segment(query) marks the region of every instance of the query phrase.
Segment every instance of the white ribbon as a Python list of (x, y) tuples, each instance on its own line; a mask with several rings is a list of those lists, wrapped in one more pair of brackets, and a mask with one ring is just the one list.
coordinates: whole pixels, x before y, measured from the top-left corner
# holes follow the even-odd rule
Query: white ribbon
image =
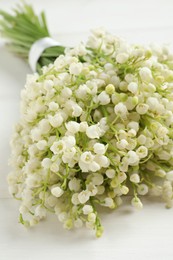
[(31, 47), (30, 52), (29, 50), (29, 55), (28, 59), (29, 63), (30, 66), (34, 73), (36, 70), (36, 66), (39, 59), (41, 55), (44, 51), (46, 49), (50, 47), (56, 46), (60, 46), (60, 43), (49, 37), (45, 37), (40, 39), (35, 42), (34, 43)]

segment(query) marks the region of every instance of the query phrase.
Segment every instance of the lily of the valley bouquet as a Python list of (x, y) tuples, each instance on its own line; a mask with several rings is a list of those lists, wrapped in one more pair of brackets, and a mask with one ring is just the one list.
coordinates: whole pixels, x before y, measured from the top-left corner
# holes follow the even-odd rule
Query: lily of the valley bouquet
[[(26, 226), (33, 226), (46, 216), (49, 211), (55, 214), (66, 229), (77, 228), (84, 226), (95, 230), (97, 237), (101, 236), (103, 229), (99, 216), (100, 206), (115, 209), (121, 205), (124, 195), (132, 194), (131, 204), (138, 209), (143, 208), (142, 197), (148, 194), (161, 197), (169, 209), (173, 204), (173, 60), (173, 56), (167, 47), (147, 47), (130, 44), (101, 29), (93, 30), (86, 43), (81, 43), (73, 48), (66, 48), (58, 44), (45, 49), (37, 60), (37, 73), (27, 76), (26, 84), (21, 93), (21, 116), (20, 121), (15, 127), (11, 143), (12, 152), (10, 161), (13, 171), (8, 175), (9, 191), (17, 199), (21, 201), (19, 221)], [(50, 37), (44, 15), (37, 17), (30, 6), (25, 5), (16, 9), (14, 15), (9, 14), (1, 11), (1, 27), (2, 35), (10, 40), (9, 46), (13, 52), (26, 59), (31, 55), (31, 49), (46, 37)]]

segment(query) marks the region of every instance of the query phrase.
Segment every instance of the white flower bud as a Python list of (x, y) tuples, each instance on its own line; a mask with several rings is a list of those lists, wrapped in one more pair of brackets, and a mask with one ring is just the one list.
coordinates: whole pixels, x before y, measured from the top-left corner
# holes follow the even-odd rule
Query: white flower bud
[(74, 178), (70, 180), (68, 184), (69, 188), (71, 191), (75, 191), (76, 192), (80, 190), (80, 180), (74, 177)]
[(95, 172), (99, 171), (101, 167), (97, 162), (94, 161), (90, 164), (89, 169), (90, 171)]
[(72, 108), (73, 111), (72, 114), (73, 117), (77, 117), (81, 116), (83, 110), (82, 109), (79, 105), (75, 104)]
[(139, 183), (140, 182), (140, 178), (138, 174), (135, 173), (130, 176), (130, 181), (134, 183)]
[(47, 213), (45, 208), (41, 205), (38, 205), (35, 210), (35, 216), (36, 216), (42, 219), (43, 218), (45, 218)]
[(90, 205), (84, 205), (84, 207), (82, 209), (84, 215), (87, 215), (93, 212), (93, 207)]
[(64, 191), (63, 189), (62, 189), (58, 186), (54, 187), (51, 189), (52, 196), (53, 195), (56, 197), (61, 197), (63, 195)]
[(94, 151), (97, 155), (98, 154), (102, 155), (105, 154), (106, 150), (106, 146), (103, 144), (99, 143), (95, 143), (93, 149), (94, 147)]
[(50, 111), (57, 111), (59, 107), (60, 106), (56, 103), (52, 101), (52, 102), (49, 103), (49, 107)]
[(45, 157), (41, 163), (43, 168), (48, 169), (49, 169), (52, 163), (51, 159), (47, 158), (46, 159)]
[(115, 177), (115, 170), (113, 169), (109, 169), (107, 170), (106, 171), (106, 176), (111, 179)]
[(126, 74), (125, 76), (125, 80), (129, 83), (133, 82), (134, 80), (134, 75), (132, 74)]
[(122, 140), (118, 141), (116, 145), (117, 145), (117, 148), (121, 150), (126, 149), (126, 148), (128, 145), (128, 143), (126, 139), (120, 139)]
[(155, 92), (156, 90), (155, 84), (154, 86), (152, 83), (148, 83), (150, 84), (147, 84), (146, 90), (149, 92)]
[(149, 107), (149, 109), (153, 111), (157, 111), (157, 110), (160, 106), (159, 100), (155, 97), (148, 97), (146, 102)]
[(69, 69), (70, 74), (77, 75), (79, 75), (81, 72), (83, 68), (83, 67), (82, 63), (71, 63)]
[(116, 57), (116, 61), (121, 64), (125, 63), (127, 61), (129, 57), (130, 56), (126, 53), (119, 53)]
[(139, 198), (133, 198), (131, 201), (132, 206), (136, 208), (137, 209), (142, 209), (143, 207), (143, 205)]
[(110, 160), (104, 155), (96, 155), (95, 158), (95, 163), (96, 161), (98, 165), (99, 163), (100, 168), (101, 167), (107, 168), (110, 164)]
[(146, 195), (148, 192), (148, 186), (145, 184), (140, 184), (137, 189), (138, 194), (141, 195)]
[(129, 192), (129, 188), (127, 186), (123, 185), (124, 186), (121, 186), (120, 190), (123, 195), (125, 195)]
[(127, 118), (126, 117), (128, 113), (127, 107), (122, 103), (121, 102), (119, 103), (116, 105), (115, 104), (114, 111), (116, 115), (118, 115), (123, 118)]
[(88, 217), (88, 221), (92, 223), (95, 223), (96, 219), (96, 214), (92, 212), (90, 213), (89, 213)]
[(39, 123), (39, 128), (42, 134), (49, 134), (47, 133), (51, 130), (51, 126), (48, 119), (42, 119)]
[(42, 140), (38, 141), (38, 143), (36, 145), (39, 150), (44, 150), (45, 149), (47, 145), (47, 141), (45, 140)]
[(54, 85), (53, 81), (51, 80), (46, 80), (44, 83), (44, 88), (47, 90), (52, 89), (52, 88)]
[(80, 204), (80, 202), (78, 198), (79, 193), (78, 195), (78, 193), (74, 193), (72, 196), (71, 201), (74, 205), (76, 205)]
[(52, 126), (56, 128), (57, 127), (61, 126), (63, 122), (63, 118), (60, 113), (58, 113), (53, 116), (49, 116), (49, 122)]
[(104, 204), (102, 205), (110, 208), (114, 208), (115, 206), (114, 200), (112, 198), (108, 197), (104, 199)]
[(90, 192), (90, 196), (95, 196), (97, 194), (98, 190), (95, 184), (90, 182), (90, 183), (86, 185), (86, 189)]
[(141, 80), (145, 82), (146, 81), (147, 82), (151, 81), (153, 77), (152, 76), (151, 70), (147, 67), (142, 67), (141, 69), (140, 67), (139, 74), (141, 78)]
[(166, 172), (162, 169), (158, 169), (160, 170), (157, 170), (155, 174), (157, 175), (155, 176), (158, 176), (162, 178), (164, 178), (166, 176)]
[(125, 182), (123, 181), (127, 179), (127, 176), (125, 172), (119, 172), (117, 178), (119, 182), (120, 183)]
[(136, 108), (137, 113), (142, 114), (140, 115), (146, 114), (149, 108), (149, 106), (147, 104), (141, 103), (137, 105)]
[(79, 132), (80, 124), (74, 121), (70, 121), (67, 123), (65, 123), (65, 125), (67, 129), (70, 133), (74, 134), (78, 132)]
[(128, 85), (128, 89), (131, 93), (136, 94), (138, 90), (138, 84), (136, 82), (132, 82)]
[(101, 130), (98, 125), (93, 125), (89, 126), (86, 130), (86, 134), (89, 138), (93, 139), (98, 138), (98, 140), (101, 135)]
[(38, 141), (42, 139), (41, 136), (41, 132), (39, 128), (33, 128), (31, 131), (31, 137), (33, 141)]
[(65, 145), (67, 148), (71, 148), (75, 146), (76, 142), (76, 140), (74, 136), (72, 135), (67, 135), (69, 136), (65, 136), (63, 139), (65, 143)]
[(137, 133), (136, 132), (134, 129), (130, 129), (128, 132), (128, 136), (131, 137), (135, 137)]
[(78, 194), (78, 198), (80, 203), (83, 204), (84, 204), (89, 200), (90, 196), (90, 192), (86, 191), (88, 190), (84, 190)]
[(102, 91), (98, 96), (98, 101), (99, 101), (101, 105), (106, 105), (110, 103), (110, 98), (108, 94), (104, 91)]
[(56, 196), (50, 195), (45, 199), (46, 206), (47, 205), (50, 207), (55, 207), (55, 206), (57, 202), (57, 198), (55, 197)]
[(70, 98), (72, 95), (72, 90), (68, 87), (64, 87), (61, 92), (61, 96), (66, 99)]
[(136, 150), (136, 154), (139, 156), (140, 160), (141, 158), (145, 158), (148, 154), (148, 150), (147, 147), (143, 146), (141, 146)]
[(114, 68), (113, 64), (110, 63), (106, 63), (104, 66), (105, 70), (108, 71), (114, 69)]
[(137, 133), (139, 129), (139, 123), (138, 122), (130, 121), (132, 122), (128, 123), (127, 127), (136, 131)]
[[(105, 89), (107, 94), (111, 95), (115, 92), (115, 88), (113, 84), (109, 84), (105, 87), (107, 88)], [(109, 100), (109, 102), (110, 102), (110, 101)]]
[(141, 145), (145, 144), (146, 140), (146, 136), (141, 134), (142, 135), (138, 136), (137, 140), (140, 145)]
[(138, 101), (139, 101), (137, 96), (129, 96), (125, 102), (125, 104), (127, 108), (129, 111), (133, 110), (138, 103)]
[(145, 146), (148, 148), (152, 148), (150, 147), (154, 146), (154, 141), (150, 138), (146, 138)]
[(130, 150), (127, 154), (128, 164), (132, 166), (138, 165), (139, 161), (139, 156), (135, 153), (137, 152), (131, 151)]
[(111, 83), (116, 87), (118, 87), (120, 83), (120, 78), (117, 76), (112, 76), (110, 80)]
[(81, 122), (79, 127), (79, 131), (82, 132), (86, 132), (87, 127), (88, 129), (88, 124), (85, 120), (84, 122)]

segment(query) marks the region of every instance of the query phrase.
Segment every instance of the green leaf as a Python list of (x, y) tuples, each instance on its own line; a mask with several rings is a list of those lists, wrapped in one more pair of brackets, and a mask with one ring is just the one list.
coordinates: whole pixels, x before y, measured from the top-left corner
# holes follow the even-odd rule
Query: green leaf
[[(42, 38), (46, 37), (50, 37), (49, 31), (47, 25), (45, 14), (43, 11), (40, 15), (36, 14), (32, 6), (25, 3), (21, 5), (18, 4), (13, 10), (13, 14), (8, 13), (0, 9), (0, 18), (1, 16), (0, 25), (0, 31), (2, 35), (7, 41), (7, 46), (11, 52), (19, 56), (23, 59), (28, 60), (29, 53), (30, 49), (34, 42)], [(37, 71), (40, 73), (42, 66), (47, 65), (52, 62), (60, 55), (64, 53), (65, 46), (58, 46), (56, 47), (52, 47), (45, 50), (39, 60), (37, 66)]]

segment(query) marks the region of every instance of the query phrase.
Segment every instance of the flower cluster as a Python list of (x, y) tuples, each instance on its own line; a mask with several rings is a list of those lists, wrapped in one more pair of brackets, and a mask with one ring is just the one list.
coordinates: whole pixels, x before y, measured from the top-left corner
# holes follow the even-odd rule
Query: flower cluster
[(102, 234), (103, 230), (98, 213), (98, 205), (112, 209), (117, 208), (122, 202), (123, 195), (132, 194), (131, 204), (138, 209), (142, 208), (141, 196), (148, 194), (162, 197), (168, 207), (173, 206), (173, 129), (173, 56), (166, 47), (146, 47), (128, 44), (124, 41), (102, 30), (98, 29), (93, 31), (86, 44), (82, 44), (72, 49), (67, 49), (65, 54), (58, 57), (54, 63), (44, 68), (41, 77), (37, 74), (28, 76), (26, 84), (21, 94), (21, 119), (15, 128), (11, 143), (12, 149), (11, 164), (14, 170), (8, 175), (9, 190), (14, 197), (21, 200), (20, 213), (20, 222), (27, 226), (33, 226), (46, 216), (47, 211), (54, 212), (66, 229), (79, 228), (85, 224), (88, 228), (95, 230), (98, 237)]

